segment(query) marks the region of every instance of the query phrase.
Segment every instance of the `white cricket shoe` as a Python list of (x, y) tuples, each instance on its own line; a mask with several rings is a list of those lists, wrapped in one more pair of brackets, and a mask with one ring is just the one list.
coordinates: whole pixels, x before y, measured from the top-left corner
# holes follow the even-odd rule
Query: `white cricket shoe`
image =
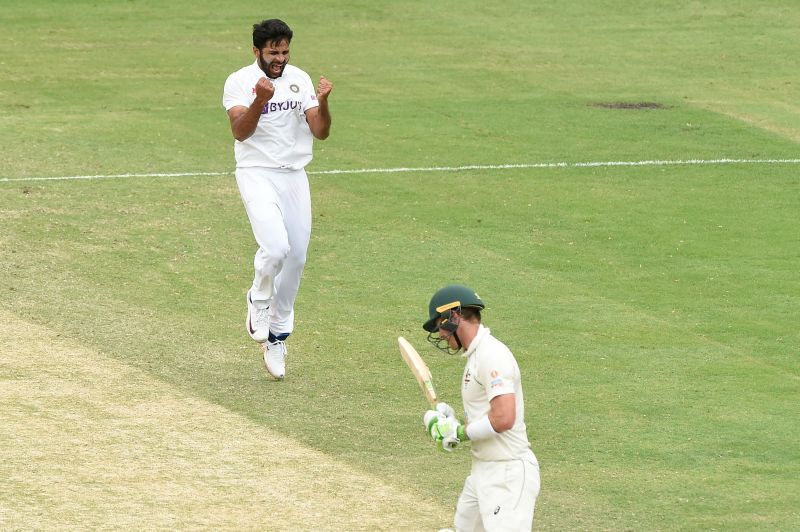
[(249, 289), (246, 296), (247, 304), (246, 329), (251, 338), (257, 342), (261, 343), (267, 341), (269, 334), (269, 306), (263, 308), (259, 308), (252, 302)]
[(283, 379), (285, 376), (285, 360), (287, 353), (285, 342), (279, 340), (273, 343), (264, 343), (264, 361), (268, 372), (274, 377), (278, 379)]

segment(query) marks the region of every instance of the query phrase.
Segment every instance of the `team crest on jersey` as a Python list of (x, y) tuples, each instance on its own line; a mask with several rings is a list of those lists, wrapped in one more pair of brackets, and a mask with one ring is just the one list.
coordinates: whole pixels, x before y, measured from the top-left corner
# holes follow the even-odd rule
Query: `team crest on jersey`
[(468, 369), (464, 377), (464, 387), (466, 388), (469, 383), (471, 380), (471, 375), (469, 370)]
[(299, 86), (295, 84), (291, 84), (289, 87), (292, 92), (297, 93), (300, 91)]

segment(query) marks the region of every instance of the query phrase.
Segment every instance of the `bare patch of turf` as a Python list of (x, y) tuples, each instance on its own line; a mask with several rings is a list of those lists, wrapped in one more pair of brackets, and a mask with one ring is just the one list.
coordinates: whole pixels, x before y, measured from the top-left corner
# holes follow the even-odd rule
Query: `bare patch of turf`
[(67, 529), (374, 530), (432, 530), (449, 523), (451, 511), (419, 495), (351, 467), (213, 403), (192, 396), (116, 360), (76, 344), (0, 309), (0, 529)]

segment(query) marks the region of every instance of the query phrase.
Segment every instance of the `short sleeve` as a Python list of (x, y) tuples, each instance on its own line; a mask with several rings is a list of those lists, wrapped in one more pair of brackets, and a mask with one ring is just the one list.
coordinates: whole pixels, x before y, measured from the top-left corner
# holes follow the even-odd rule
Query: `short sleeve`
[(302, 103), (304, 111), (319, 106), (319, 103), (316, 96), (316, 90), (312, 81), (310, 77), (307, 74), (303, 77), (305, 78), (306, 90), (303, 91), (303, 101)]
[[(252, 94), (249, 94), (237, 77), (232, 73), (227, 79), (224, 86), (222, 102), (226, 111), (234, 107), (239, 106), (249, 107), (252, 102)], [(252, 93), (252, 87), (250, 91)]]
[(494, 397), (502, 395), (515, 393), (515, 382), (519, 374), (517, 365), (510, 351), (506, 348), (492, 353), (490, 360), (488, 357), (481, 362), (479, 372), (479, 377), (484, 384), (487, 396), (490, 402)]

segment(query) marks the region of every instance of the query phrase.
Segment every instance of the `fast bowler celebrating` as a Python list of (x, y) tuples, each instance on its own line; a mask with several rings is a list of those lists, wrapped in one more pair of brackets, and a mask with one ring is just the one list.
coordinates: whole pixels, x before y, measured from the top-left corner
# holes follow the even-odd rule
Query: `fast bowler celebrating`
[(258, 247), (254, 260), (254, 280), (246, 296), (247, 305), (246, 326), (248, 334), (264, 347), (264, 361), (270, 374), (282, 380), (286, 372), (286, 339), (294, 328), (294, 305), (306, 259), (311, 230), (311, 204), (309, 184), (304, 168), (312, 160), (313, 139), (325, 140), (329, 135), (332, 122), (327, 102), (333, 84), (322, 76), (316, 90), (309, 76), (303, 70), (288, 64), (292, 31), (285, 22), (271, 18), (254, 25), (252, 35), (254, 62), (230, 75), (224, 85), (223, 104), (227, 112), (235, 142), (236, 180)]
[(456, 419), (454, 410), (445, 403), (437, 403), (434, 410), (428, 410), (423, 417), (424, 424), (434, 441), (445, 450), (452, 451), (462, 441), (471, 440), (472, 467), (457, 503), (454, 524), (457, 531), (520, 531), (533, 529), (534, 505), (540, 489), (539, 463), (531, 450), (524, 421), (524, 406), (520, 371), (515, 358), (507, 346), (491, 335), (490, 330), (481, 324), (481, 312), (486, 306), (472, 289), (462, 285), (449, 285), (436, 292), (429, 303), (429, 318), (422, 327), (429, 333), (428, 338), (437, 348), (452, 354), (462, 351), (466, 362), (461, 384), (465, 423), (461, 423)]

